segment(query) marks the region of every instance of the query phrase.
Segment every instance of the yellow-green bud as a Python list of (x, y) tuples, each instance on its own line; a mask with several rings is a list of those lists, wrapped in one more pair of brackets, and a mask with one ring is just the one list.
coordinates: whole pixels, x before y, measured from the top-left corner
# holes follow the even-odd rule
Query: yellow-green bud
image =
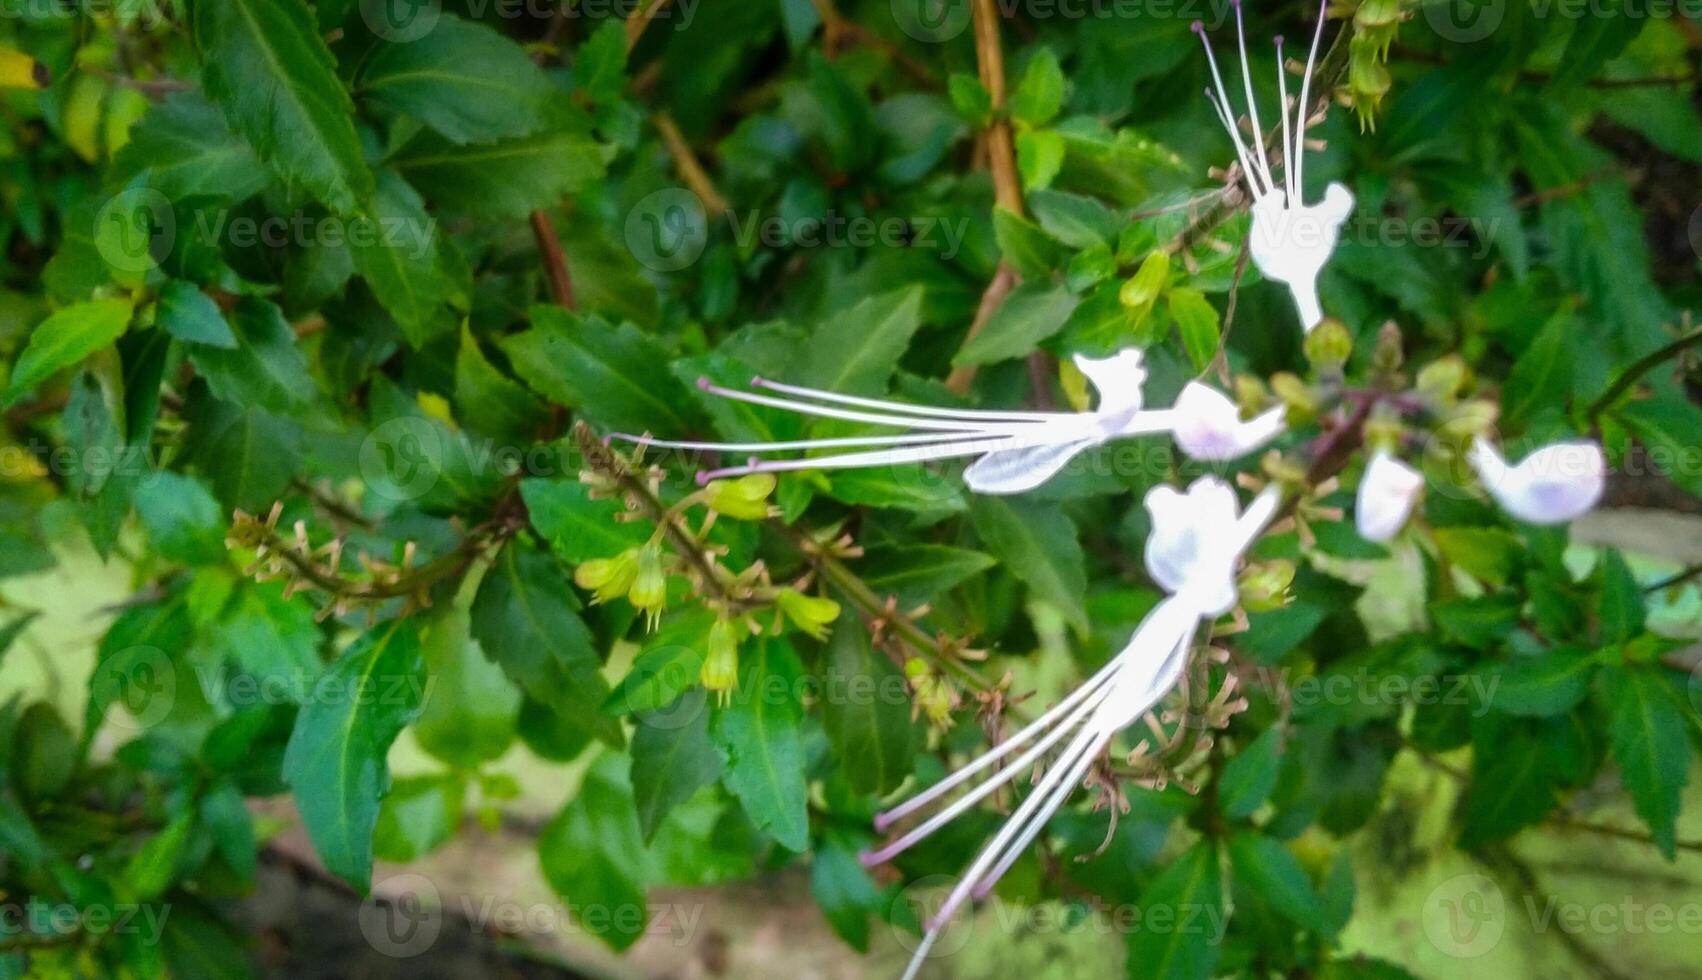
[(1261, 379), (1253, 375), (1237, 375), (1234, 379), (1235, 394), (1238, 407), (1243, 418), (1251, 418), (1258, 415), (1271, 406), (1272, 397), (1269, 389)]
[(1429, 364), (1418, 373), (1415, 384), (1420, 394), (1444, 405), (1452, 404), (1470, 379), (1471, 373), (1463, 358), (1455, 354), (1450, 354)]
[(1380, 328), (1375, 348), (1372, 355), (1372, 367), (1379, 375), (1392, 375), (1400, 370), (1404, 362), (1403, 338), (1399, 326), (1392, 321), (1388, 321)]
[(1170, 259), (1167, 253), (1153, 250), (1143, 261), (1136, 273), (1123, 284), (1119, 292), (1120, 303), (1129, 311), (1131, 326), (1138, 327), (1151, 311), (1168, 280), (1170, 268)]
[(1250, 563), (1243, 571), (1237, 581), (1241, 603), (1248, 612), (1266, 612), (1285, 607), (1292, 600), (1289, 590), (1297, 572), (1294, 563), (1285, 559), (1274, 559), (1269, 561)]
[(774, 490), (777, 482), (774, 475), (765, 473), (747, 475), (736, 479), (711, 481), (707, 486), (705, 499), (707, 506), (725, 516), (740, 520), (761, 520), (771, 515), (772, 509), (766, 500)]
[(1321, 373), (1339, 373), (1352, 354), (1354, 342), (1353, 336), (1342, 322), (1334, 318), (1325, 318), (1306, 336), (1303, 345), (1305, 356), (1314, 369)]
[(1399, 413), (1388, 409), (1384, 406), (1379, 406), (1367, 421), (1365, 427), (1365, 442), (1372, 451), (1381, 449), (1393, 453), (1398, 449), (1405, 431), (1405, 426)]
[(718, 619), (709, 630), (706, 656), (700, 671), (700, 681), (706, 690), (722, 693), (732, 690), (737, 684), (739, 642), (738, 627), (732, 620)]
[(808, 596), (791, 589), (782, 589), (776, 597), (776, 603), (784, 615), (798, 628), (815, 639), (825, 639), (828, 627), (839, 616), (840, 608), (838, 603), (828, 598)]
[(614, 558), (608, 559), (593, 559), (583, 562), (574, 569), (574, 581), (580, 588), (594, 592), (593, 604), (605, 603), (626, 594), (632, 586), (638, 572), (638, 549), (629, 549)]
[(904, 672), (912, 687), (917, 708), (937, 727), (948, 727), (955, 700), (948, 684), (934, 673), (927, 663), (919, 658), (912, 658), (905, 663)]
[(1320, 407), (1316, 394), (1297, 376), (1288, 372), (1280, 372), (1271, 378), (1271, 387), (1276, 396), (1288, 409), (1291, 422), (1307, 420), (1315, 416)]
[(645, 613), (650, 627), (654, 628), (666, 604), (667, 577), (663, 564), (660, 549), (653, 544), (638, 551), (636, 575), (628, 592), (628, 600), (636, 608)]

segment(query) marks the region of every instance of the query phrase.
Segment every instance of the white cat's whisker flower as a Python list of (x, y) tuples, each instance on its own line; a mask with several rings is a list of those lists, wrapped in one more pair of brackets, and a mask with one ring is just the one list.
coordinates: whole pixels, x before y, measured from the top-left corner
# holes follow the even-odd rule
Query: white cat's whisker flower
[(1288, 287), (1305, 330), (1310, 331), (1323, 317), (1317, 293), (1317, 278), (1338, 243), (1340, 227), (1352, 210), (1355, 198), (1343, 184), (1331, 182), (1320, 204), (1304, 204), (1303, 164), (1310, 99), (1310, 82), (1315, 67), (1326, 14), (1321, 6), (1292, 123), (1282, 53), (1282, 37), (1276, 38), (1279, 83), (1280, 155), (1285, 181), (1279, 188), (1265, 146), (1268, 140), (1260, 120), (1251, 80), (1240, 1), (1233, 0), (1244, 91), (1252, 131), (1251, 144), (1244, 140), (1214, 52), (1200, 22), (1192, 25), (1205, 48), (1215, 86), (1205, 92), (1231, 139), (1253, 203), (1249, 243), (1252, 259), (1263, 275)]
[(1588, 441), (1565, 441), (1545, 446), (1529, 454), (1517, 466), (1510, 466), (1497, 448), (1486, 439), (1478, 438), (1470, 449), (1468, 460), (1492, 497), (1513, 516), (1528, 523), (1543, 525), (1565, 523), (1590, 510), (1600, 499), (1605, 486), (1606, 464), (1600, 446)]
[(1240, 515), (1233, 489), (1216, 477), (1202, 477), (1181, 494), (1170, 487), (1157, 487), (1145, 498), (1155, 526), (1146, 548), (1146, 564), (1155, 581), (1169, 593), (1143, 620), (1126, 646), (1107, 666), (1018, 733), (927, 790), (875, 818), (876, 829), (884, 832), (899, 820), (927, 808), (952, 790), (1022, 750), (966, 793), (905, 834), (862, 857), (871, 866), (896, 857), (1031, 768), (1069, 738), (1022, 803), (978, 855), (931, 920), (903, 978), (912, 980), (944, 927), (964, 904), (984, 898), (1042, 831), (1118, 733), (1154, 707), (1180, 680), (1200, 624), (1228, 612), (1237, 601), (1235, 572), (1242, 556), (1276, 515), (1282, 491), (1270, 486)]
[[(1098, 408), (1090, 412), (987, 411), (914, 405), (795, 386), (757, 378), (750, 383), (756, 391), (740, 391), (700, 380), (700, 388), (719, 397), (821, 418), (911, 430), (903, 433), (747, 443), (661, 440), (618, 432), (611, 437), (661, 448), (753, 454), (747, 462), (698, 474), (699, 482), (751, 473), (880, 467), (956, 458), (979, 457), (963, 474), (972, 492), (1007, 495), (1033, 489), (1052, 477), (1080, 453), (1113, 439), (1171, 431), (1185, 452), (1197, 459), (1225, 460), (1252, 450), (1282, 431), (1282, 411), (1243, 423), (1230, 400), (1199, 382), (1189, 383), (1171, 409), (1144, 409), (1142, 391), (1146, 378), (1142, 351), (1132, 347), (1102, 360), (1077, 356), (1074, 361), (1099, 394)], [(761, 459), (754, 454), (824, 450), (857, 450), (791, 459)]]
[(1360, 535), (1368, 541), (1384, 542), (1394, 537), (1406, 523), (1424, 485), (1423, 477), (1420, 473), (1385, 450), (1379, 450), (1373, 456), (1361, 480), (1356, 497), (1355, 520)]

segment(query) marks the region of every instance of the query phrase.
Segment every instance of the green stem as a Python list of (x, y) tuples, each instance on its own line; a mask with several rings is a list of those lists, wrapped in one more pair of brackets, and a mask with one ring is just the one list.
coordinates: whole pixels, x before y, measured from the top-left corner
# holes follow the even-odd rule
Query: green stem
[(1596, 428), (1600, 416), (1624, 395), (1645, 374), (1666, 360), (1702, 343), (1702, 328), (1699, 328), (1644, 356), (1628, 367), (1586, 410), (1592, 428)]

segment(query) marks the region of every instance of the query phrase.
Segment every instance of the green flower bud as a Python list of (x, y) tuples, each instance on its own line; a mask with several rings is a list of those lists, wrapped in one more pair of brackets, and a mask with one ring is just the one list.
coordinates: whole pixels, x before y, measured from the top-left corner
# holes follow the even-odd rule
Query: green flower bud
[(1148, 254), (1135, 274), (1124, 283), (1119, 292), (1119, 299), (1122, 305), (1132, 310), (1149, 309), (1159, 296), (1168, 278), (1171, 260), (1166, 252), (1154, 251)]
[(1337, 374), (1345, 366), (1353, 351), (1354, 339), (1345, 324), (1334, 318), (1325, 318), (1304, 338), (1303, 347), (1306, 358), (1316, 371), (1322, 374)]
[(1272, 396), (1269, 389), (1261, 379), (1252, 375), (1237, 375), (1234, 379), (1235, 398), (1239, 409), (1243, 418), (1251, 418), (1260, 414), (1272, 405)]
[(956, 702), (948, 684), (936, 675), (925, 661), (919, 658), (912, 658), (905, 663), (904, 672), (913, 689), (916, 708), (937, 727), (949, 727), (951, 712)]
[(667, 575), (663, 565), (660, 549), (653, 544), (640, 550), (636, 559), (637, 569), (627, 596), (633, 606), (646, 614), (649, 627), (654, 629), (666, 604)]
[(700, 671), (700, 680), (705, 689), (722, 694), (733, 689), (737, 683), (739, 639), (737, 624), (727, 619), (718, 619), (709, 630), (706, 656)]
[(1316, 394), (1297, 376), (1288, 372), (1280, 372), (1271, 378), (1271, 387), (1277, 397), (1288, 409), (1291, 423), (1310, 419), (1316, 415), (1320, 407)]
[(1395, 375), (1404, 364), (1404, 342), (1399, 326), (1392, 321), (1387, 321), (1379, 330), (1376, 344), (1372, 356), (1372, 367), (1376, 373), (1387, 377)]
[(773, 511), (766, 500), (774, 490), (777, 482), (775, 475), (763, 473), (747, 475), (736, 479), (711, 481), (706, 488), (706, 505), (724, 516), (740, 520), (761, 520), (770, 516)]
[(1294, 563), (1285, 559), (1274, 559), (1269, 561), (1250, 563), (1243, 571), (1237, 581), (1241, 604), (1249, 612), (1266, 612), (1286, 607), (1292, 599), (1289, 590), (1297, 571)]
[(632, 586), (638, 572), (638, 549), (629, 549), (613, 559), (592, 559), (579, 564), (574, 571), (574, 581), (581, 588), (594, 593), (593, 604), (600, 604), (626, 594)]
[(1415, 384), (1420, 394), (1443, 405), (1451, 405), (1470, 379), (1471, 372), (1464, 360), (1456, 354), (1450, 354), (1429, 364), (1418, 373)]
[(776, 596), (776, 603), (783, 614), (799, 629), (817, 640), (825, 638), (828, 626), (838, 617), (840, 605), (831, 599), (808, 596), (791, 589), (784, 589)]

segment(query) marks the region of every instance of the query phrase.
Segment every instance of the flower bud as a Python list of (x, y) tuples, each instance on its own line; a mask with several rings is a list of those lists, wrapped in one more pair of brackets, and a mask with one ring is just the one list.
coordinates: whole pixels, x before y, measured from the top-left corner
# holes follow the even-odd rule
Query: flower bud
[(776, 603), (781, 611), (796, 627), (817, 640), (825, 638), (828, 628), (837, 617), (840, 610), (839, 603), (823, 597), (807, 596), (795, 590), (783, 588), (776, 597)]
[(638, 549), (629, 549), (614, 558), (604, 559), (592, 559), (581, 563), (574, 569), (574, 581), (581, 588), (594, 593), (593, 604), (600, 604), (626, 594), (632, 586), (638, 571)]
[(708, 507), (725, 516), (740, 520), (762, 520), (771, 515), (772, 509), (766, 500), (774, 490), (777, 482), (774, 474), (758, 473), (737, 478), (711, 481), (706, 488), (706, 503)]
[(1269, 389), (1258, 376), (1244, 374), (1235, 376), (1234, 385), (1236, 402), (1242, 414), (1248, 416), (1259, 414), (1273, 404), (1272, 396)]
[(934, 725), (941, 728), (949, 727), (951, 712), (956, 702), (949, 685), (934, 673), (928, 664), (920, 658), (911, 658), (905, 663), (904, 672), (913, 689), (916, 708)]
[(1316, 416), (1320, 408), (1320, 404), (1316, 394), (1298, 376), (1288, 372), (1279, 372), (1271, 377), (1271, 387), (1277, 398), (1281, 401), (1296, 420), (1307, 420)]
[(717, 619), (709, 630), (706, 656), (700, 671), (700, 681), (705, 689), (723, 695), (737, 685), (739, 638), (737, 625), (730, 619)]
[(1275, 559), (1248, 564), (1241, 574), (1237, 584), (1240, 603), (1249, 613), (1273, 611), (1287, 606), (1291, 600), (1290, 589), (1296, 573), (1294, 562), (1284, 559)]
[(1404, 340), (1398, 325), (1392, 320), (1386, 322), (1379, 330), (1375, 347), (1372, 354), (1372, 367), (1374, 372), (1385, 377), (1391, 377), (1399, 371), (1404, 362)]
[(1168, 279), (1170, 268), (1170, 259), (1167, 253), (1156, 250), (1148, 254), (1135, 274), (1124, 283), (1119, 292), (1119, 300), (1124, 307), (1141, 314), (1150, 309), (1157, 299)]
[(1418, 391), (1421, 395), (1443, 405), (1452, 405), (1470, 378), (1471, 372), (1463, 359), (1455, 354), (1450, 354), (1427, 365), (1418, 373), (1415, 384)]
[(1423, 478), (1421, 474), (1386, 451), (1377, 451), (1369, 464), (1359, 486), (1355, 507), (1355, 522), (1361, 536), (1370, 541), (1382, 542), (1393, 538), (1405, 524), (1423, 487)]
[(1321, 374), (1338, 374), (1346, 364), (1352, 353), (1354, 344), (1353, 336), (1341, 321), (1333, 318), (1325, 318), (1306, 335), (1303, 345), (1305, 356), (1314, 369)]
[(667, 577), (659, 547), (649, 545), (638, 551), (635, 574), (628, 595), (628, 601), (636, 608), (645, 613), (650, 629), (655, 627), (666, 604)]

